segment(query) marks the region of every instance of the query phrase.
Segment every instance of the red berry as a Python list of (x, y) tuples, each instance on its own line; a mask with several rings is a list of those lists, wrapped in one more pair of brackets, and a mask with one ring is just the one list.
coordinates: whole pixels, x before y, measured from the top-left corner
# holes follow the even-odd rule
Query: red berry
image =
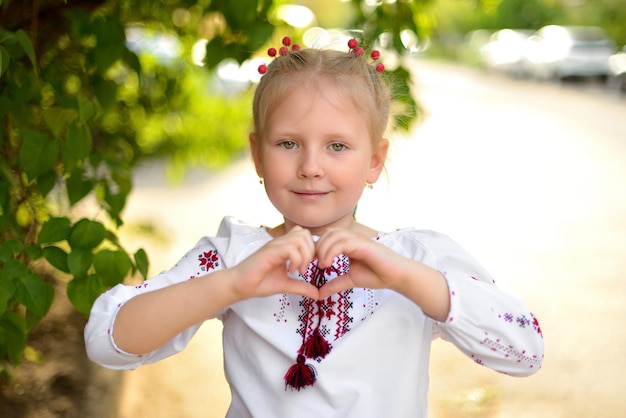
[(291, 39), (288, 37), (284, 37), (282, 40), (282, 44), (285, 46), (289, 46), (291, 43)]
[(269, 56), (274, 57), (276, 56), (277, 52), (277, 51), (274, 47), (270, 47), (272, 48), (269, 48), (267, 52)]
[(361, 47), (357, 47), (353, 49), (353, 53), (357, 56), (362, 56), (364, 52), (364, 49)]
[(373, 50), (371, 53), (371, 58), (374, 60), (376, 60), (380, 58), (380, 52), (377, 50)]
[(358, 46), (358, 41), (355, 39), (353, 38), (349, 40), (348, 43), (349, 48), (352, 49)]
[(297, 51), (301, 49), (300, 45), (299, 44), (295, 44), (292, 46), (292, 50)]
[(279, 53), (281, 56), (283, 55), (286, 55), (288, 52), (288, 48), (285, 46), (281, 47), (280, 46)]
[(263, 75), (264, 74), (267, 72), (267, 66), (265, 64), (261, 64), (260, 66), (259, 64), (258, 70), (259, 74)]
[(376, 66), (376, 71), (379, 72), (384, 72), (385, 68), (383, 64), (382, 63), (378, 63)]

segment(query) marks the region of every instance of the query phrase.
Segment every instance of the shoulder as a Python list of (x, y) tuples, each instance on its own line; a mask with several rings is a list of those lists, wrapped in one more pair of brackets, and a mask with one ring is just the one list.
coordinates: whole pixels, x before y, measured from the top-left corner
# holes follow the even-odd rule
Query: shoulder
[(384, 233), (379, 233), (377, 240), (383, 244), (406, 257), (420, 260), (431, 259), (435, 260), (439, 258), (443, 255), (452, 252), (456, 252), (460, 250), (460, 246), (447, 235), (438, 231), (410, 228), (406, 228)]
[(395, 244), (408, 245), (412, 247), (427, 249), (428, 248), (435, 248), (448, 245), (455, 245), (454, 241), (447, 235), (437, 231), (412, 228), (404, 228), (389, 232), (383, 232), (378, 234), (378, 240), (385, 244), (393, 245)]
[(221, 221), (216, 237), (205, 237), (202, 241), (215, 249), (226, 264), (226, 266), (231, 266), (235, 265), (256, 251), (272, 239), (272, 238), (264, 227), (254, 226), (234, 217), (226, 217)]

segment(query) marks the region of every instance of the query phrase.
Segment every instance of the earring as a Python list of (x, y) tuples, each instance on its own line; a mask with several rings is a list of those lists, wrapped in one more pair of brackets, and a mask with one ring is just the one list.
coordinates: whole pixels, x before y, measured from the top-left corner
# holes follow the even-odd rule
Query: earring
[(259, 184), (262, 185), (264, 184), (264, 181), (262, 177), (260, 177), (259, 180)]
[(373, 188), (373, 184), (368, 182), (367, 181), (366, 186), (369, 190), (372, 190)]

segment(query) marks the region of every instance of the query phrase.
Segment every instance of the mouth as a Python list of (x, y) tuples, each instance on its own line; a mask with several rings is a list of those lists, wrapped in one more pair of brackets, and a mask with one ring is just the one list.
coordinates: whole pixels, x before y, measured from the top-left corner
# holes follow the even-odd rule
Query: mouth
[(329, 192), (320, 191), (316, 190), (297, 190), (292, 192), (294, 193), (294, 194), (305, 199), (312, 199), (310, 200), (321, 198), (327, 195)]

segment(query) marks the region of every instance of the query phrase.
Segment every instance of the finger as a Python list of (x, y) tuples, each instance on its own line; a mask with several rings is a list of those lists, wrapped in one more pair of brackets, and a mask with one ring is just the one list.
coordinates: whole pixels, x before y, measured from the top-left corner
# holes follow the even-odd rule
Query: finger
[(296, 251), (299, 254), (291, 253), (289, 271), (292, 272), (304, 272), (315, 255), (315, 246), (310, 231), (297, 226), (295, 226), (284, 237), (283, 244), (288, 246), (290, 250)]
[(289, 279), (284, 288), (284, 293), (295, 294), (310, 298), (317, 300), (321, 300), (319, 289), (315, 286), (307, 282), (299, 280)]
[(342, 249), (346, 240), (339, 232), (333, 230), (323, 235), (318, 241), (315, 246), (316, 255), (317, 255), (320, 268), (325, 268), (331, 265), (337, 255), (343, 252)]
[(351, 279), (350, 273), (337, 277), (323, 285), (319, 290), (319, 296), (320, 300), (324, 299), (332, 295), (356, 287)]

